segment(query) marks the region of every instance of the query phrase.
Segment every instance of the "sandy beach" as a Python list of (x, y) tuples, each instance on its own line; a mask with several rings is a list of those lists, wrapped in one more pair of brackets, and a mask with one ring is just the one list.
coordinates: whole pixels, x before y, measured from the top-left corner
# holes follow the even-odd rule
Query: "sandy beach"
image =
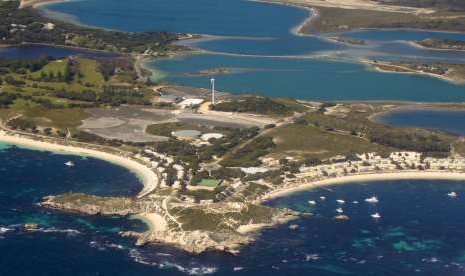
[(41, 6), (43, 6), (56, 3), (66, 2), (68, 0), (22, 0), (20, 6), (20, 8), (30, 7), (37, 8)]
[(88, 156), (103, 160), (128, 169), (138, 176), (144, 186), (143, 190), (139, 192), (138, 197), (145, 196), (156, 188), (158, 181), (157, 175), (149, 168), (138, 162), (124, 157), (96, 150), (64, 145), (38, 141), (14, 135), (10, 135), (4, 131), (0, 131), (0, 142), (8, 143), (23, 147), (34, 149), (54, 152), (59, 153), (78, 155), (83, 156)]
[(168, 230), (168, 226), (167, 222), (161, 215), (154, 213), (142, 213), (144, 214), (140, 214), (132, 216), (132, 218), (141, 220), (148, 225), (149, 229), (149, 232), (160, 232)]
[(354, 175), (332, 178), (319, 181), (298, 184), (271, 192), (262, 197), (262, 202), (276, 198), (287, 196), (300, 191), (340, 184), (363, 182), (373, 182), (385, 180), (411, 180), (415, 179), (430, 180), (448, 180), (465, 181), (465, 173), (439, 172), (412, 171), (412, 172), (399, 171), (399, 172)]

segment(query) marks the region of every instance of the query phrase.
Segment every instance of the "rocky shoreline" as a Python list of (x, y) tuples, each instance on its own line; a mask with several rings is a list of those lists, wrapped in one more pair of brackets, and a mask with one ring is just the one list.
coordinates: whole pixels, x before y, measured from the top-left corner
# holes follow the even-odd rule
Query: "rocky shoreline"
[[(271, 227), (288, 222), (299, 217), (301, 213), (285, 209), (277, 209), (256, 205), (227, 202), (213, 204), (216, 206), (206, 205), (185, 205), (181, 208), (195, 210), (196, 218), (188, 218), (208, 221), (214, 225), (206, 225), (197, 229), (184, 229), (184, 225), (176, 225), (178, 217), (173, 219), (171, 213), (178, 212), (179, 204), (174, 207), (166, 207), (166, 201), (157, 197), (132, 198), (124, 197), (101, 197), (90, 195), (69, 193), (61, 195), (45, 197), (40, 205), (45, 208), (66, 212), (88, 215), (101, 215), (108, 216), (112, 215), (125, 216), (137, 215), (149, 212), (157, 213), (168, 221), (168, 228), (160, 231), (154, 230), (143, 232), (120, 232), (121, 236), (136, 239), (136, 245), (142, 246), (146, 244), (158, 243), (172, 246), (192, 254), (199, 254), (209, 251), (222, 251), (237, 255), (243, 247), (252, 244), (256, 239), (260, 230), (264, 228)], [(229, 216), (228, 220), (216, 225), (210, 216), (209, 211), (220, 212), (225, 216)], [(247, 212), (255, 208), (265, 215), (255, 217)], [(237, 231), (241, 228), (249, 228), (251, 231)], [(198, 213), (199, 209), (206, 213)], [(245, 215), (245, 219), (241, 219), (241, 215)], [(194, 213), (190, 212), (189, 217)], [(230, 225), (220, 225), (221, 223)]]

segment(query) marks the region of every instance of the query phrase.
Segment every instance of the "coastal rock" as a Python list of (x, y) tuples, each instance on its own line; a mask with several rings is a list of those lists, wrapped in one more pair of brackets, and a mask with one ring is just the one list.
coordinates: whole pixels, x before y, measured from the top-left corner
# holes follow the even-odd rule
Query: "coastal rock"
[(161, 243), (173, 246), (193, 254), (199, 254), (208, 251), (222, 251), (234, 254), (238, 253), (241, 247), (250, 244), (255, 240), (252, 235), (242, 235), (228, 231), (221, 232), (201, 231), (166, 231), (161, 232), (148, 232), (144, 233), (130, 232), (125, 232), (121, 234), (126, 237), (133, 237), (137, 238), (136, 244), (140, 246), (150, 243)]
[(133, 198), (117, 197), (101, 197), (77, 193), (70, 193), (57, 196), (46, 196), (40, 205), (48, 208), (81, 213), (88, 215), (95, 215), (99, 214), (104, 215), (119, 215), (124, 216), (132, 214), (142, 213), (144, 209), (144, 204), (140, 204), (143, 202), (136, 202)]
[[(263, 229), (285, 223), (297, 218), (300, 214), (292, 210), (272, 208), (260, 205), (232, 202), (215, 203), (207, 207), (203, 205), (187, 204), (165, 196), (157, 197), (134, 198), (120, 197), (102, 197), (77, 193), (70, 193), (61, 195), (45, 197), (40, 206), (68, 212), (75, 212), (90, 215), (118, 215), (122, 216), (137, 215), (148, 218), (147, 214), (156, 214), (158, 219), (151, 219), (152, 226), (149, 231), (143, 233), (133, 232), (126, 232), (120, 233), (126, 237), (132, 237), (136, 239), (136, 244), (140, 246), (149, 243), (161, 243), (173, 246), (193, 254), (198, 254), (208, 251), (222, 251), (236, 254), (243, 246), (253, 243), (258, 232)], [(165, 227), (159, 227), (162, 220)]]

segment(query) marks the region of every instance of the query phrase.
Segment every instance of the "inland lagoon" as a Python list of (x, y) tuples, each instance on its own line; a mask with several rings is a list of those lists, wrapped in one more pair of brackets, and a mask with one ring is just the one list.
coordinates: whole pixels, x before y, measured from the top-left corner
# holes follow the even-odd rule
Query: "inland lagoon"
[(465, 135), (465, 114), (462, 110), (425, 108), (405, 107), (407, 108), (399, 108), (376, 116), (375, 120), (381, 123), (395, 126), (408, 127), (414, 127), (421, 128), (444, 131), (451, 134), (461, 136)]
[(208, 35), (206, 40), (181, 42), (208, 52), (203, 54), (171, 59), (159, 59), (145, 64), (155, 72), (154, 80), (163, 80), (177, 84), (208, 88), (210, 83), (207, 77), (186, 77), (181, 73), (215, 68), (232, 67), (241, 73), (218, 76), (218, 89), (236, 93), (258, 93), (271, 96), (287, 96), (315, 100), (385, 100), (447, 102), (464, 101), (463, 85), (455, 85), (441, 80), (418, 76), (379, 73), (360, 63), (365, 59), (396, 60), (430, 60), (436, 62), (454, 62), (465, 63), (465, 53), (427, 50), (412, 46), (407, 42), (430, 37), (440, 37), (463, 40), (464, 34), (412, 31), (382, 31), (370, 30), (351, 32), (346, 35), (368, 41), (365, 46), (347, 45), (333, 42), (327, 38), (334, 35), (310, 36), (297, 35), (295, 28), (312, 15), (309, 10), (294, 7), (238, 0), (218, 1), (207, 0), (195, 1), (155, 1), (143, 0), (135, 6), (121, 0), (87, 0), (49, 4), (41, 8), (48, 16), (70, 19), (81, 24), (117, 30), (136, 32), (145, 31), (161, 31), (189, 33)]

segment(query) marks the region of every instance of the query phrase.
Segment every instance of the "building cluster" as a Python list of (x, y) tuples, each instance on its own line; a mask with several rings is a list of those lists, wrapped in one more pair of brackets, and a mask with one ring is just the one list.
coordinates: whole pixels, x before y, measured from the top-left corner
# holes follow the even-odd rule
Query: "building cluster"
[(189, 182), (190, 177), (185, 168), (182, 164), (176, 163), (174, 158), (154, 151), (146, 147), (141, 153), (135, 156), (137, 158), (149, 165), (152, 170), (156, 172), (159, 178), (159, 184), (161, 188), (171, 186), (172, 188), (179, 189), (184, 184)]
[(375, 153), (369, 153), (357, 155), (358, 160), (352, 161), (346, 161), (307, 167), (308, 166), (302, 166), (297, 177), (314, 178), (334, 177), (354, 174), (383, 172), (390, 172), (402, 170), (418, 170), (441, 171), (456, 171), (460, 172), (465, 171), (465, 158), (460, 157), (436, 158), (429, 157), (423, 158), (422, 153), (412, 152), (393, 152), (387, 157), (383, 157)]
[(11, 25), (10, 23), (10, 28), (9, 32), (11, 33), (15, 33), (20, 31), (24, 31), (27, 27), (27, 26), (20, 24), (16, 24), (12, 23)]

